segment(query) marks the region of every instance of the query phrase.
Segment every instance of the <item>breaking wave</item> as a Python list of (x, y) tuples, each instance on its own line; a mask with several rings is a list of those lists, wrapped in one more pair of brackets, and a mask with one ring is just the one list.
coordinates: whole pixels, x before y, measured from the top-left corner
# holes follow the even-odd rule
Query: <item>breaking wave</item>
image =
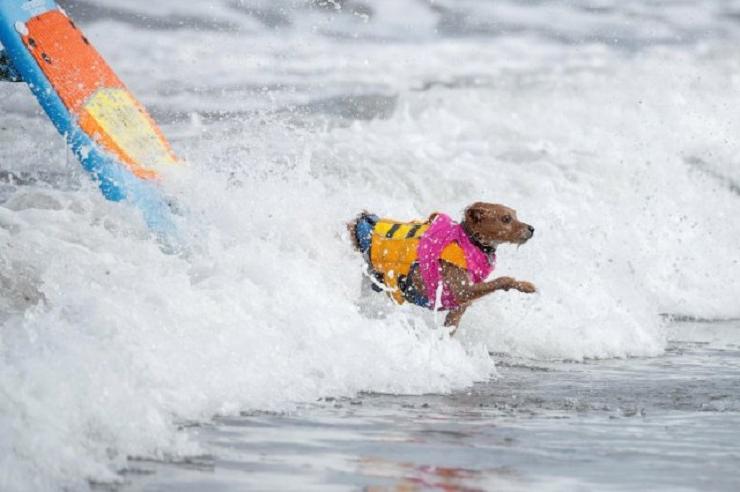
[[(538, 6), (491, 11), (476, 3), (379, 2), (372, 7), (349, 1), (337, 12), (318, 2), (205, 2), (201, 4), (136, 1), (118, 9), (112, 1), (88, 11), (84, 2), (66, 3), (87, 21), (87, 33), (160, 120), (189, 165), (164, 181), (181, 208), (180, 225), (191, 247), (181, 255), (164, 254), (131, 208), (106, 202), (80, 172), (24, 87), (0, 87), (5, 114), (0, 139), (3, 172), (20, 178), (0, 182), (0, 489), (84, 488), (88, 480), (115, 481), (128, 456), (169, 456), (198, 451), (177, 430), (177, 425), (246, 410), (288, 410), (326, 395), (349, 395), (364, 391), (410, 393), (454, 391), (496, 375), (489, 351), (539, 359), (573, 359), (657, 355), (665, 348), (664, 313), (714, 318), (736, 316), (739, 293), (737, 135), (739, 131), (736, 65), (723, 38), (696, 42), (674, 8), (663, 10), (663, 36), (647, 21), (617, 35), (632, 42), (630, 50), (594, 35), (622, 25), (623, 2), (596, 13), (558, 4), (555, 12), (581, 33), (573, 39), (542, 23)], [(537, 228), (536, 237), (522, 248), (501, 247), (497, 273), (534, 281), (539, 294), (500, 293), (476, 303), (463, 320), (460, 336), (449, 340), (433, 315), (409, 306), (390, 310), (382, 297), (369, 304), (360, 295), (362, 260), (350, 247), (343, 224), (362, 208), (401, 219), (424, 217), (436, 209), (454, 215), (478, 199), (506, 203)], [(701, 18), (734, 32), (711, 4), (695, 9)], [(417, 9), (416, 25), (398, 24), (404, 7)], [(171, 26), (162, 19), (179, 11), (183, 22)], [(488, 20), (507, 18), (506, 29)]]

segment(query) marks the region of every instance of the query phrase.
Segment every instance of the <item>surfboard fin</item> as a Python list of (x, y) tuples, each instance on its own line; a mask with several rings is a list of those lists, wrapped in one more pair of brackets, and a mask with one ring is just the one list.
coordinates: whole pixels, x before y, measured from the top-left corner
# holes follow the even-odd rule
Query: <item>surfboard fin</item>
[(13, 67), (11, 62), (4, 50), (0, 47), (0, 81), (13, 82), (22, 82), (23, 80)]

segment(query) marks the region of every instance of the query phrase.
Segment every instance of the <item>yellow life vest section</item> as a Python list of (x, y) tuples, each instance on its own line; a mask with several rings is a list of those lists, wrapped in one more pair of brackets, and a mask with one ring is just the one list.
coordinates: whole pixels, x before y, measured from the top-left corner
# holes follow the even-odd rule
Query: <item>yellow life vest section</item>
[[(406, 300), (402, 291), (399, 287), (399, 279), (408, 276), (412, 267), (417, 260), (417, 250), (420, 239), (430, 226), (433, 215), (426, 221), (399, 222), (391, 219), (380, 219), (374, 227), (371, 240), (370, 257), (371, 266), (375, 272), (382, 275), (383, 283), (390, 289), (389, 294), (393, 300), (402, 305)], [(452, 243), (444, 249), (440, 258), (465, 270), (467, 265), (463, 249), (456, 243)]]

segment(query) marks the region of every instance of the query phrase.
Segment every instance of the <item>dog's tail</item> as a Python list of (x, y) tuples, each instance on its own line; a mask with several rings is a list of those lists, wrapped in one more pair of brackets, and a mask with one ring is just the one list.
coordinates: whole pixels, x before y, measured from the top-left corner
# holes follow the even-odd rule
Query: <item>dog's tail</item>
[(357, 215), (355, 219), (347, 224), (347, 228), (352, 242), (355, 249), (365, 254), (369, 251), (372, 237), (372, 232), (375, 225), (379, 220), (377, 216), (366, 211), (364, 211)]
[(346, 224), (347, 229), (354, 248), (358, 251), (360, 251), (360, 246), (359, 241), (357, 237), (357, 225), (360, 220), (362, 216), (358, 215), (356, 219)]

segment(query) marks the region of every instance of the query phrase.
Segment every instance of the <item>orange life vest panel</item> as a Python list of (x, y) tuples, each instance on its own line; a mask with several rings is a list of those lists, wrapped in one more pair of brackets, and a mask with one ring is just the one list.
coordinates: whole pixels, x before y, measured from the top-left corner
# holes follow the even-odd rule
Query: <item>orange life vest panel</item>
[[(398, 304), (403, 304), (405, 300), (403, 293), (399, 287), (399, 278), (408, 276), (413, 265), (417, 260), (417, 250), (420, 239), (430, 226), (433, 215), (426, 221), (399, 222), (391, 219), (382, 219), (377, 222), (373, 229), (370, 252), (370, 262), (374, 271), (382, 275), (383, 283), (390, 289), (389, 294)], [(444, 249), (439, 258), (461, 268), (466, 269), (467, 265), (463, 249), (456, 243), (452, 243)]]

